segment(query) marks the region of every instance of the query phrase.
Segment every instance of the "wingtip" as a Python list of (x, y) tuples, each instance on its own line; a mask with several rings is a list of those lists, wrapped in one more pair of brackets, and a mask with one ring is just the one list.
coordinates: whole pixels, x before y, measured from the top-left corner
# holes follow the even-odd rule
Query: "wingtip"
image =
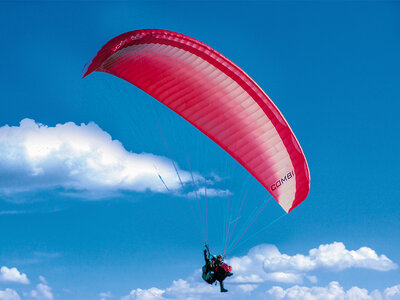
[(91, 60), (87, 63), (86, 63), (83, 69), (81, 74), (82, 78), (84, 78), (90, 74), (91, 72), (90, 70), (89, 72), (89, 67), (92, 63), (92, 60)]

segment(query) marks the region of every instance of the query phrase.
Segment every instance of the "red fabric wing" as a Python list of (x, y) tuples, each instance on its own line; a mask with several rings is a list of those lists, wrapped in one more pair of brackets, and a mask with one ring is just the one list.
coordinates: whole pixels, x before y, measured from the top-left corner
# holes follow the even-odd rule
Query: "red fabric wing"
[(287, 213), (308, 197), (310, 178), (306, 159), (294, 134), (278, 109), (266, 94), (243, 70), (212, 48), (190, 37), (169, 31), (156, 29), (147, 29), (125, 33), (109, 41), (97, 54), (88, 67), (84, 77), (95, 71), (110, 73), (135, 85), (180, 115), (200, 130), (232, 156), (254, 176), (274, 197)]

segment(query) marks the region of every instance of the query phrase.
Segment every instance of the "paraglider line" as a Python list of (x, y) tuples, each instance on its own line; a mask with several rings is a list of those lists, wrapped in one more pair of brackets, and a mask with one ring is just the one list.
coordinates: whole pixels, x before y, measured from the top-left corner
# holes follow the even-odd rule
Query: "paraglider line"
[[(207, 192), (206, 185), (205, 183), (205, 188), (204, 186), (205, 192), (205, 208), (206, 224), (206, 229), (207, 237), (206, 235), (207, 240), (207, 244), (209, 243), (208, 240), (208, 220), (207, 205)], [(206, 179), (205, 182), (206, 183)]]
[(165, 139), (163, 135), (160, 127), (158, 123), (157, 122), (157, 126), (158, 128), (160, 133), (169, 155), (169, 156), (174, 168), (180, 182), (182, 187), (183, 190), (184, 188), (184, 186), (178, 171), (176, 166), (172, 158), (172, 156), (168, 146)]
[(165, 187), (168, 192), (170, 192), (170, 191), (166, 184), (162, 178), (160, 174), (158, 174), (158, 176), (161, 181)]
[[(156, 124), (157, 126), (166, 148), (170, 159), (172, 163), (179, 180), (182, 187), (182, 190), (184, 190), (184, 186), (178, 171), (171, 154), (170, 150), (159, 125), (157, 121)], [(200, 228), (196, 216), (194, 212), (191, 203), (190, 205), (190, 201), (188, 198), (188, 202), (194, 218), (197, 226)], [(203, 235), (204, 233), (204, 223), (203, 225)], [(201, 216), (201, 211), (200, 214)]]
[[(200, 241), (202, 240), (198, 233), (194, 228), (192, 223), (189, 220), (181, 206), (179, 204), (177, 200), (172, 195), (172, 198), (179, 208), (184, 216), (186, 220), (191, 226), (192, 230), (196, 233), (197, 236)], [(165, 187), (168, 192), (170, 192), (170, 190), (166, 184), (165, 183), (160, 174), (157, 172), (159, 178)]]
[(228, 253), (233, 250), (233, 249), (237, 244), (253, 223), (257, 218), (258, 216), (269, 202), (272, 199), (268, 199), (262, 207), (258, 212), (256, 216), (255, 216), (251, 222), (243, 232), (239, 238), (230, 249)]
[[(229, 245), (229, 244), (231, 240), (232, 236), (236, 226), (236, 224), (239, 218), (242, 207), (245, 199), (247, 195), (247, 190), (244, 196), (243, 196), (242, 200), (237, 216), (231, 233), (230, 234), (228, 241), (228, 247)], [(225, 253), (224, 254), (225, 256)]]
[(227, 241), (227, 240), (229, 233), (229, 228), (231, 227), (228, 227), (229, 219), (229, 208), (230, 198), (228, 195), (227, 215), (226, 216), (225, 233), (225, 239), (224, 248), (224, 252), (223, 252), (225, 256)]
[(199, 210), (204, 232), (208, 243), (208, 233), (205, 228), (203, 216), (200, 205), (199, 199), (197, 193), (197, 187), (195, 183), (191, 166), (187, 152), (186, 151), (186, 156), (189, 167), (189, 168), (191, 175), (192, 180), (195, 190), (195, 194)]
[(260, 230), (255, 233), (254, 233), (245, 239), (240, 243), (238, 243), (238, 246), (244, 243), (253, 237), (259, 234), (278, 221), (282, 218), (288, 214), (285, 211), (284, 214), (278, 217), (274, 220), (272, 221)]

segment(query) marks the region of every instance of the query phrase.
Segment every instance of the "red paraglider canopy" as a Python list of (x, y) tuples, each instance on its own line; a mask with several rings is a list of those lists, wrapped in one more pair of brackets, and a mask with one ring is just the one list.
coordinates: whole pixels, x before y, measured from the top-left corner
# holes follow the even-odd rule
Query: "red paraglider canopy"
[(303, 152), (293, 132), (280, 112), (263, 90), (241, 69), (221, 54), (207, 45), (190, 37), (170, 31), (157, 29), (146, 29), (125, 33), (113, 39), (103, 46), (88, 66), (84, 77), (95, 71), (113, 74), (135, 85), (177, 113), (200, 130), (232, 156), (256, 178), (271, 194), (286, 212), (290, 212), (307, 197), (310, 185), (309, 169)]

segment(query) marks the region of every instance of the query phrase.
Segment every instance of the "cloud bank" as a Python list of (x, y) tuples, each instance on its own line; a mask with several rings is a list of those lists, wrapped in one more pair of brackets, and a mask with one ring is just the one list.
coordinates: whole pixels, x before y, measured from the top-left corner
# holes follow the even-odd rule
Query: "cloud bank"
[(337, 281), (331, 281), (327, 287), (317, 287), (294, 286), (287, 289), (275, 286), (270, 289), (266, 294), (266, 299), (282, 300), (324, 300), (328, 299), (349, 300), (391, 300), (400, 299), (400, 285), (398, 285), (385, 289), (383, 293), (377, 290), (372, 291), (371, 293), (366, 289), (357, 287), (353, 287), (346, 291), (340, 285)]
[[(190, 172), (180, 169), (178, 165), (167, 158), (148, 153), (133, 153), (126, 150), (118, 140), (113, 140), (111, 136), (94, 123), (77, 125), (71, 122), (50, 127), (36, 122), (30, 119), (23, 119), (18, 126), (6, 126), (0, 127), (0, 190), (0, 196), (5, 197), (21, 193), (41, 190), (60, 189), (71, 192), (86, 192), (86, 197), (99, 198), (111, 195), (119, 191), (124, 191), (165, 193), (169, 192), (182, 193), (181, 189), (182, 185), (192, 185), (192, 178)], [(209, 196), (226, 196), (228, 191), (211, 190)], [(197, 173), (193, 173), (194, 179), (199, 182), (205, 182), (204, 178)], [(178, 169), (179, 179), (175, 167)]]
[[(174, 280), (171, 286), (165, 289), (161, 289), (154, 287), (145, 290), (138, 288), (131, 291), (128, 296), (123, 296), (121, 300), (162, 300), (166, 299), (187, 300), (193, 300), (209, 298), (213, 298), (220, 291), (214, 287), (204, 283), (198, 280), (197, 281), (195, 277), (191, 277), (187, 280), (182, 279)], [(201, 278), (201, 273), (196, 271), (197, 277)]]
[[(286, 289), (278, 286), (275, 286), (266, 291), (261, 291), (256, 295), (249, 295), (254, 289), (254, 285), (239, 285), (236, 290), (229, 292), (235, 295), (235, 299), (253, 299), (276, 300), (369, 300), (396, 300), (400, 299), (400, 285), (387, 288), (382, 292), (378, 290), (370, 292), (366, 289), (354, 286), (346, 291), (338, 282), (332, 281), (326, 286), (319, 286), (309, 287), (297, 285)], [(199, 289), (197, 285), (181, 279), (173, 282), (172, 286), (164, 290), (154, 287), (144, 290), (139, 288), (131, 291), (129, 295), (121, 297), (121, 300), (179, 300), (188, 299), (192, 300), (230, 298), (229, 294), (225, 295), (221, 295), (218, 290), (214, 289), (213, 291)]]
[(344, 244), (340, 242), (335, 242), (330, 244), (322, 245), (318, 247), (310, 250), (308, 255), (298, 254), (292, 256), (280, 253), (276, 246), (264, 244), (255, 247), (250, 250), (246, 256), (233, 258), (228, 261), (236, 271), (236, 275), (232, 280), (238, 283), (259, 283), (267, 281), (272, 281), (286, 283), (302, 283), (306, 278), (309, 282), (316, 283), (316, 277), (308, 274), (310, 272), (323, 269), (329, 271), (339, 271), (351, 268), (361, 268), (379, 271), (388, 271), (396, 269), (397, 265), (384, 255), (379, 255), (373, 250), (367, 247), (362, 247), (357, 250), (347, 250)]
[[(230, 290), (228, 295), (234, 295), (238, 299), (271, 299), (278, 300), (282, 299), (317, 300), (335, 299), (346, 300), (387, 300), (400, 299), (400, 285), (393, 286), (382, 292), (376, 290), (372, 292), (362, 288), (354, 287), (346, 291), (342, 288), (338, 282), (333, 281), (326, 287), (314, 286), (318, 281), (317, 276), (308, 273), (321, 270), (334, 272), (338, 272), (350, 268), (363, 268), (382, 272), (396, 269), (397, 265), (384, 255), (379, 255), (373, 250), (367, 247), (362, 247), (357, 250), (348, 250), (343, 243), (335, 242), (330, 244), (322, 245), (309, 251), (308, 255), (298, 254), (292, 256), (280, 253), (277, 247), (273, 245), (263, 244), (250, 249), (247, 255), (240, 257), (234, 257), (226, 261), (233, 267), (234, 276), (226, 280), (226, 287)], [(164, 289), (153, 287), (149, 289), (143, 289), (137, 288), (132, 290), (129, 295), (122, 297), (121, 300), (183, 299), (217, 299), (224, 296), (220, 294), (218, 288), (204, 283), (201, 279), (201, 271), (197, 270), (192, 276), (186, 279), (174, 280), (170, 286)], [(308, 282), (311, 287), (297, 285), (285, 289), (279, 286), (270, 287), (271, 282), (289, 284)]]
[[(173, 280), (169, 286), (162, 288), (154, 286), (148, 289), (135, 287), (126, 295), (119, 297), (120, 300), (184, 300), (217, 299), (233, 297), (237, 299), (296, 300), (395, 300), (400, 299), (400, 284), (389, 287), (382, 291), (378, 290), (369, 291), (365, 288), (354, 286), (346, 290), (335, 280), (326, 285), (316, 285), (318, 273), (310, 275), (310, 272), (324, 271), (325, 277), (327, 272), (339, 272), (348, 268), (369, 269), (378, 272), (386, 272), (397, 268), (396, 264), (383, 254), (379, 255), (373, 250), (367, 247), (362, 247), (357, 250), (348, 250), (340, 241), (329, 244), (322, 245), (308, 251), (308, 255), (298, 254), (292, 255), (282, 254), (275, 245), (262, 244), (250, 249), (246, 255), (241, 257), (234, 257), (227, 261), (233, 268), (234, 276), (226, 279), (226, 286), (229, 290), (229, 294), (221, 294), (218, 287), (207, 284), (201, 279), (201, 269), (196, 270), (191, 276), (184, 279)], [(57, 294), (53, 292), (47, 281), (43, 276), (39, 276), (39, 281), (31, 292), (23, 292), (24, 299), (53, 300)], [(30, 284), (27, 276), (16, 268), (10, 268), (3, 266), (0, 270), (0, 280), (7, 283)], [(21, 300), (17, 290), (7, 288), (0, 291), (0, 300)], [(97, 295), (102, 300), (112, 298), (119, 298), (109, 291)], [(277, 282), (286, 285), (283, 287), (277, 284)]]
[(264, 268), (267, 270), (282, 270), (294, 272), (311, 271), (320, 268), (324, 268), (337, 271), (343, 270), (349, 268), (363, 268), (381, 271), (389, 271), (398, 267), (394, 263), (384, 255), (378, 256), (375, 251), (367, 247), (362, 247), (357, 250), (347, 250), (343, 243), (335, 242), (333, 244), (321, 245), (317, 248), (311, 249), (308, 256), (298, 254), (293, 256), (289, 256), (285, 254), (274, 255), (265, 259), (264, 264)]

